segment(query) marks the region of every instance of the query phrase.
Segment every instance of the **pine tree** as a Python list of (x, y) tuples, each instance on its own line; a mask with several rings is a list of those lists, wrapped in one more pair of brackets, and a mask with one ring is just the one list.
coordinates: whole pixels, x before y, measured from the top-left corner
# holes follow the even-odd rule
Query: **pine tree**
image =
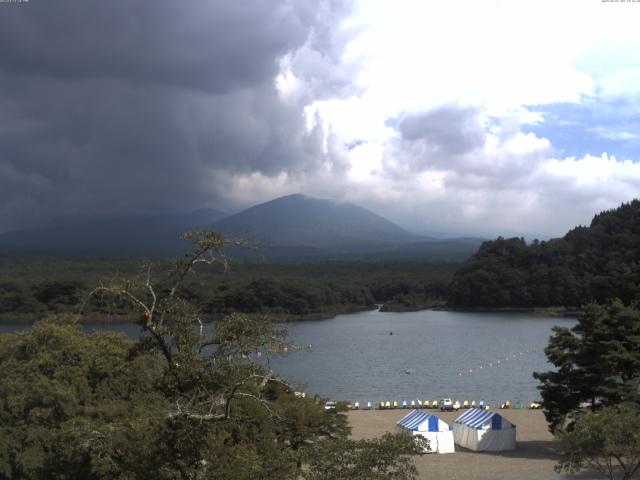
[(586, 306), (580, 316), (576, 325), (571, 329), (556, 327), (545, 352), (549, 360), (558, 370), (533, 374), (542, 383), (539, 387), (543, 400), (546, 416), (553, 432), (564, 424), (570, 414), (577, 412), (585, 401), (595, 411), (599, 405), (613, 405), (625, 401), (635, 401), (639, 400), (638, 381), (640, 377), (640, 310), (623, 304), (619, 299), (607, 305), (591, 304)]

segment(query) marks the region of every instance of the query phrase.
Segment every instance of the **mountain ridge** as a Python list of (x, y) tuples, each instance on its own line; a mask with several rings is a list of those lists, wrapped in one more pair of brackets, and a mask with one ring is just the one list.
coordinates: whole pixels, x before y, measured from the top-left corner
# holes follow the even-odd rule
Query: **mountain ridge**
[(0, 235), (0, 253), (72, 255), (142, 256), (173, 255), (186, 249), (185, 242), (180, 239), (180, 234), (186, 230), (205, 226), (224, 214), (214, 209), (200, 209), (184, 214), (171, 214), (128, 216), (93, 219), (75, 222), (71, 220), (59, 225), (50, 225), (43, 227), (12, 231)]
[(231, 248), (229, 253), (239, 259), (262, 261), (267, 257), (274, 260), (361, 259), (409, 259), (416, 258), (452, 261), (461, 260), (471, 255), (484, 240), (473, 238), (439, 239), (413, 234), (378, 214), (352, 203), (316, 198), (301, 194), (292, 194), (255, 205), (232, 215), (224, 216), (221, 212), (204, 209), (181, 215), (177, 214), (99, 219), (71, 225), (67, 224), (10, 232), (0, 235), (0, 254), (47, 254), (73, 256), (174, 256), (189, 250), (190, 245), (179, 238), (184, 230), (209, 227), (227, 237), (240, 237), (265, 247), (258, 252)]
[(352, 203), (321, 199), (300, 194), (293, 194), (274, 199), (248, 208), (234, 215), (221, 219), (212, 225), (213, 229), (227, 235), (240, 235), (252, 232), (269, 241), (272, 245), (283, 246), (294, 246), (303, 245), (311, 247), (317, 247), (399, 243), (407, 242), (423, 238), (405, 230), (385, 218)]

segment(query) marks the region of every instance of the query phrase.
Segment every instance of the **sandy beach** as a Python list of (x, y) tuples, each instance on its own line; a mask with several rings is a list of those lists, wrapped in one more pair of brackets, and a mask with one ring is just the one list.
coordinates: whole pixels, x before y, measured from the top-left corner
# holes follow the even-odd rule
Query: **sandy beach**
[[(542, 411), (536, 410), (500, 410), (500, 414), (517, 426), (517, 447), (516, 451), (497, 453), (478, 453), (463, 449), (456, 445), (456, 452), (452, 454), (429, 454), (415, 459), (420, 479), (501, 480), (531, 480), (577, 478), (581, 480), (601, 478), (592, 474), (584, 474), (569, 477), (557, 474), (554, 470), (558, 457), (554, 450), (556, 443), (549, 431)], [(378, 437), (386, 432), (393, 432), (397, 421), (407, 414), (410, 410), (373, 410), (371, 411), (352, 411), (348, 413), (350, 423), (352, 427), (352, 437), (357, 439)], [(451, 425), (461, 412), (440, 412), (436, 410), (429, 410)]]

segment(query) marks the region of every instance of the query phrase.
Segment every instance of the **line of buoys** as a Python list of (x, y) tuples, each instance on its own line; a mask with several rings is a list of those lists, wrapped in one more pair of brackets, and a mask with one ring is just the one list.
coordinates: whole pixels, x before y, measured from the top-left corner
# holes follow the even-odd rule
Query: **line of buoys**
[(457, 372), (457, 376), (461, 376), (472, 375), (476, 373), (480, 370), (485, 370), (489, 368), (495, 368), (503, 365), (511, 360), (516, 359), (536, 350), (536, 347), (531, 347), (526, 349), (519, 352), (513, 353), (507, 355), (503, 358), (482, 363), (474, 368), (461, 369)]

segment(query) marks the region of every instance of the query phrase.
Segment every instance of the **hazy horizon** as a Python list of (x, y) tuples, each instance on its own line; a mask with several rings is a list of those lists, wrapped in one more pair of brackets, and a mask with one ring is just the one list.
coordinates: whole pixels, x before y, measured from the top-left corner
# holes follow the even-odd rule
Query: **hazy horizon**
[[(170, 218), (186, 217), (198, 213), (205, 219), (207, 212), (211, 212), (212, 218), (209, 223), (214, 227), (218, 221), (241, 214), (246, 210), (289, 196), (301, 195), (311, 198), (360, 206), (352, 202), (310, 196), (298, 192), (272, 199), (243, 208), (230, 211), (224, 211), (206, 207), (183, 210), (158, 210), (150, 212), (115, 212), (110, 214), (98, 215), (83, 214), (73, 216), (63, 215), (49, 219), (46, 223), (21, 229), (1, 231), (0, 236), (4, 233), (13, 233), (23, 231), (38, 231), (42, 229), (88, 225), (95, 223), (135, 219)], [(540, 235), (535, 232), (529, 232), (518, 230), (507, 230), (497, 233), (491, 237), (484, 236), (473, 231), (441, 230), (429, 230), (421, 231), (410, 225), (404, 225), (382, 216), (409, 233), (425, 237), (431, 237), (435, 239), (450, 239), (456, 237), (482, 238), (491, 239), (498, 236), (509, 237), (524, 237), (528, 242), (534, 239), (544, 240), (562, 236), (569, 230), (580, 225), (568, 226), (566, 230), (556, 235)], [(379, 215), (375, 211), (367, 209), (374, 214)]]

